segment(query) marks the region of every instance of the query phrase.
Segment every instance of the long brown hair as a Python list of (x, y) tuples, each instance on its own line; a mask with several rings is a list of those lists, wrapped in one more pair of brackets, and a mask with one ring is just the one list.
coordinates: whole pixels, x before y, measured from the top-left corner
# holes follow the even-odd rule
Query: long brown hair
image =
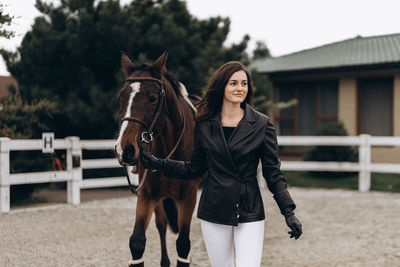
[(205, 93), (201, 100), (197, 103), (196, 107), (198, 112), (195, 118), (196, 121), (201, 121), (206, 120), (216, 113), (221, 111), (225, 88), (229, 80), (234, 73), (243, 70), (246, 74), (247, 78), (248, 90), (245, 100), (241, 103), (241, 107), (245, 109), (245, 104), (253, 105), (253, 87), (251, 77), (249, 72), (244, 65), (239, 62), (235, 61), (231, 61), (224, 64), (215, 72), (210, 81), (207, 88)]

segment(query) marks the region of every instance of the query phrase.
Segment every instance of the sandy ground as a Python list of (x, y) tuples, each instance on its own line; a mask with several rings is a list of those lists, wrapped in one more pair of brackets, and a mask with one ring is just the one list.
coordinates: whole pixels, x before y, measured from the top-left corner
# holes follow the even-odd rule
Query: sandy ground
[[(296, 214), (303, 224), (303, 236), (298, 240), (289, 239), (286, 225), (269, 192), (264, 193), (264, 201), (267, 215), (262, 266), (400, 266), (400, 194), (374, 192), (364, 193), (353, 191), (291, 188), (290, 191), (298, 206)], [(99, 195), (118, 198), (87, 201), (93, 198), (86, 195), (86, 201), (78, 206), (59, 204), (45, 207), (25, 209), (13, 209), (11, 213), (0, 216), (0, 266), (126, 266), (130, 256), (128, 242), (133, 226), (136, 198), (123, 189)], [(192, 266), (209, 266), (198, 219), (194, 217), (191, 231), (192, 249)], [(159, 266), (160, 256), (160, 245), (157, 231), (153, 221), (147, 232), (147, 244), (145, 254), (145, 266)], [(169, 232), (167, 237), (170, 259), (174, 267), (176, 258), (175, 241), (177, 236)]]

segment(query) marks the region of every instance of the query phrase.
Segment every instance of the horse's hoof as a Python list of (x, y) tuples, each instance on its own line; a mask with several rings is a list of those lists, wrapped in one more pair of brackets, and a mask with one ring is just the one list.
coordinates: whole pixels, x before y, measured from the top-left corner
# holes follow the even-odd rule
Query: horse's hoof
[(161, 263), (161, 265), (159, 266), (164, 267), (170, 267), (170, 262), (168, 258), (166, 260), (162, 260)]

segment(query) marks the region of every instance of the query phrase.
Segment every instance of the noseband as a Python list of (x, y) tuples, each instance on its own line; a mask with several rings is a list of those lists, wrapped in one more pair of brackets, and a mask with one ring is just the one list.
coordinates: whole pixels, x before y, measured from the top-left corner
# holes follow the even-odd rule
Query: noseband
[[(157, 109), (150, 126), (145, 122), (134, 117), (124, 117), (120, 122), (120, 127), (124, 121), (129, 121), (136, 122), (142, 125), (147, 131), (141, 132), (141, 140), (148, 144), (152, 143), (153, 137), (153, 130), (159, 116), (161, 112), (162, 103), (164, 102), (165, 109), (167, 109), (166, 100), (166, 93), (164, 88), (164, 84), (162, 80), (150, 77), (130, 77), (125, 80), (127, 82), (135, 82), (150, 81), (155, 82), (160, 85), (161, 89), (159, 95), (159, 99)], [(141, 189), (146, 179), (147, 175), (148, 169), (145, 169), (142, 179), (139, 185), (136, 187), (131, 184), (126, 166), (127, 165), (123, 165), (124, 167), (130, 189), (134, 194), (138, 195), (139, 190)], [(179, 138), (173, 149), (171, 151), (165, 159), (169, 159), (173, 154), (177, 148), (183, 136), (185, 127), (185, 118), (183, 113), (181, 110), (181, 114), (183, 119), (183, 124), (181, 133)]]

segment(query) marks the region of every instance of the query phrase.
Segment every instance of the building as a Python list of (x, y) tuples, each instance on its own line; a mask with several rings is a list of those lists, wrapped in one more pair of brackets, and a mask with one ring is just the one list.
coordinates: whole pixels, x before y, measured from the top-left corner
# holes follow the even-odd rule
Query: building
[[(279, 135), (314, 135), (319, 127), (332, 121), (341, 121), (350, 135), (368, 134), (376, 136), (400, 136), (400, 34), (366, 37), (357, 37), (282, 56), (257, 60), (251, 64), (250, 68), (262, 73), (268, 74), (273, 84), (275, 101), (287, 101), (295, 97), (298, 101), (298, 105), (278, 112), (272, 116)], [(372, 155), (372, 161), (379, 162), (400, 162), (400, 147), (395, 148), (373, 148)]]
[(15, 78), (10, 76), (0, 76), (0, 99), (9, 93), (9, 87), (12, 86), (16, 89), (18, 89), (18, 84)]

